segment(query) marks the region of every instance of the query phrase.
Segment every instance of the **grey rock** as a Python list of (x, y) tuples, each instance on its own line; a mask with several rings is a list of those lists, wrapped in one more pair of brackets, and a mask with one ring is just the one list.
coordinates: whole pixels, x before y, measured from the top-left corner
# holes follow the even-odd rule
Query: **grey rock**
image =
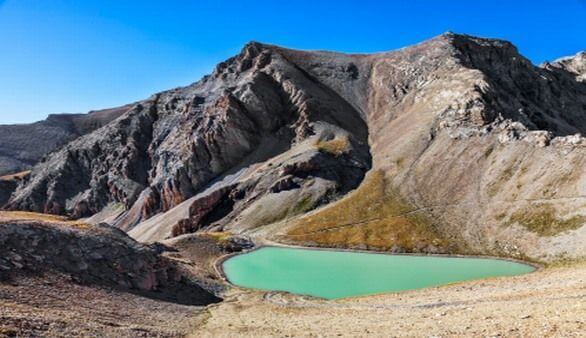
[[(586, 87), (584, 83), (584, 53), (539, 66), (532, 65), (510, 42), (447, 33), (416, 45), (396, 51), (366, 55), (294, 50), (251, 42), (236, 56), (220, 63), (210, 75), (191, 85), (159, 93), (133, 105), (124, 115), (58, 149), (33, 168), (30, 178), (20, 184), (5, 207), (68, 215), (75, 218), (93, 215), (112, 204), (121, 203), (125, 209), (111, 223), (143, 241), (153, 241), (201, 230), (230, 231), (239, 235), (269, 224), (277, 224), (336, 200), (358, 186), (366, 172), (373, 169), (384, 173), (390, 188), (419, 211), (434, 220), (434, 231), (453, 243), (481, 252), (503, 251), (497, 243), (507, 243), (523, 254), (561, 254), (561, 248), (575, 256), (583, 254), (583, 232), (568, 232), (555, 239), (534, 237), (538, 235), (506, 223), (513, 212), (531, 210), (534, 203), (549, 203), (563, 220), (585, 213), (584, 171), (586, 120)], [(428, 243), (418, 243), (418, 251), (437, 250)]]
[[(295, 149), (295, 157), (235, 185), (232, 189), (215, 193), (213, 199), (200, 200), (199, 205), (210, 205), (197, 212), (186, 228), (198, 229), (231, 214), (231, 208), (243, 207), (271, 192), (272, 183), (280, 178), (280, 172), (297, 177), (300, 188), (314, 177), (323, 177), (332, 186), (314, 199), (321, 201), (330, 200), (357, 186), (370, 166), (366, 124), (357, 110), (332, 90), (322, 85), (285, 57), (279, 48), (251, 42), (242, 50), (241, 54), (219, 65), (211, 75), (192, 85), (157, 94), (147, 100), (138, 103), (122, 116), (102, 128), (75, 140), (50, 155), (33, 169), (30, 180), (18, 187), (7, 208), (68, 215), (76, 218), (95, 214), (112, 202), (123, 203), (128, 211), (115, 224), (126, 230), (158, 213), (170, 210), (227, 173), (257, 164), (290, 149)], [(348, 141), (347, 151), (341, 156), (316, 151), (315, 142), (342, 137)], [(239, 196), (239, 203), (234, 199), (239, 193), (247, 196)]]

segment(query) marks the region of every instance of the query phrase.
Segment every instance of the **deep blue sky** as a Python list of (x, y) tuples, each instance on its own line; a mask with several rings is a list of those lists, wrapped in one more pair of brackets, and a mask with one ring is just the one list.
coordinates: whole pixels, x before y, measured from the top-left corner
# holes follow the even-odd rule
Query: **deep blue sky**
[(253, 40), (302, 49), (324, 49), (349, 52), (372, 52), (394, 49), (415, 43), (447, 31), (507, 39), (517, 45), (522, 53), (536, 63), (575, 53), (586, 48), (586, 0), (512, 1), (484, 0), (356, 1), (282, 0), (262, 1), (96, 0), (0, 0), (0, 123), (28, 122), (45, 118), (49, 112), (80, 112), (119, 105), (147, 97), (154, 92), (192, 83), (210, 71), (216, 63), (238, 52), (244, 43)]

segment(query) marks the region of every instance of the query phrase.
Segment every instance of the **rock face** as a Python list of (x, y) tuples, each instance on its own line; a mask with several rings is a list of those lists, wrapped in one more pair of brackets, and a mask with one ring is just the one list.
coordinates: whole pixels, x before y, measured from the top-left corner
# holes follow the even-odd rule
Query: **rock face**
[(147, 246), (136, 242), (120, 230), (107, 225), (96, 225), (86, 230), (80, 230), (65, 226), (51, 225), (33, 222), (10, 223), (0, 224), (0, 274), (3, 280), (16, 273), (33, 273), (37, 274), (55, 272), (68, 274), (74, 280), (84, 284), (95, 284), (123, 289), (170, 300), (191, 304), (206, 304), (220, 300), (200, 287), (188, 276), (181, 265), (161, 256), (158, 246)]
[[(90, 216), (114, 201), (123, 203), (128, 211), (118, 219), (117, 225), (126, 230), (157, 213), (167, 211), (206, 188), (212, 182), (231, 172), (246, 171), (237, 181), (199, 200), (193, 210), (194, 218), (176, 229), (176, 234), (213, 225), (221, 227), (264, 196), (280, 191), (296, 191), (288, 202), (299, 204), (297, 212), (336, 198), (358, 185), (371, 163), (367, 143), (367, 128), (358, 111), (331, 89), (318, 82), (284, 57), (276, 48), (251, 43), (245, 47), (240, 55), (219, 65), (212, 75), (193, 85), (157, 94), (135, 105), (121, 117), (102, 128), (68, 144), (35, 167), (28, 182), (20, 186), (9, 204), (9, 208), (54, 213), (66, 213), (76, 217)], [(286, 177), (290, 184), (274, 187), (275, 181)], [(334, 144), (340, 149), (329, 149)], [(263, 223), (262, 219), (250, 223)]]
[[(356, 64), (366, 63), (371, 66), (370, 76), (364, 80), (368, 99), (362, 109), (368, 112), (369, 142), (374, 168), (385, 173), (389, 188), (411, 206), (390, 217), (394, 219), (417, 215), (426, 216), (422, 219), (408, 220), (414, 231), (424, 226), (461, 247), (447, 251), (477, 252), (548, 260), (560, 257), (580, 257), (586, 255), (584, 245), (586, 216), (586, 175), (583, 169), (586, 152), (584, 139), (580, 135), (586, 131), (586, 86), (576, 79), (577, 72), (564, 68), (577, 63), (570, 59), (536, 68), (508, 42), (450, 34), (446, 34), (415, 46), (389, 53), (356, 57)], [(347, 209), (329, 211), (335, 204), (322, 211), (338, 217), (326, 217), (327, 225), (307, 232), (304, 242), (328, 245), (344, 245), (355, 240), (378, 243), (368, 238), (387, 238), (384, 248), (389, 249), (396, 244), (393, 230), (368, 229), (368, 219), (353, 232), (338, 225), (345, 224)], [(303, 57), (299, 51), (294, 53), (304, 60), (301, 66), (321, 81), (329, 84), (348, 100), (358, 103), (356, 87), (341, 86), (329, 70), (336, 69), (326, 54)], [(308, 222), (303, 217), (290, 233), (302, 234)], [(369, 215), (375, 219), (387, 215)]]
[(586, 51), (583, 51), (573, 56), (561, 58), (557, 60), (552, 63), (547, 63), (541, 66), (544, 68), (551, 69), (556, 69), (562, 72), (567, 72), (570, 76), (575, 76), (578, 81), (585, 82), (586, 80)]
[(0, 125), (0, 176), (30, 169), (45, 155), (74, 139), (101, 127), (118, 117), (129, 107), (124, 106), (116, 108), (94, 111), (87, 114), (52, 114), (46, 120), (30, 124)]
[[(134, 105), (119, 119), (70, 143), (34, 167), (30, 179), (18, 187), (8, 204), (8, 208), (72, 215), (76, 217), (89, 216), (116, 202), (124, 205), (124, 211), (117, 215), (113, 223), (143, 241), (159, 240), (202, 229), (252, 233), (267, 236), (286, 233), (290, 228), (303, 235), (303, 222), (289, 222), (309, 211), (336, 200), (358, 186), (369, 169), (384, 175), (386, 202), (400, 200), (401, 208), (378, 208), (389, 212), (395, 209), (422, 216), (403, 222), (401, 231), (433, 229), (434, 236), (419, 236), (443, 243), (457, 243), (461, 251), (510, 255), (526, 255), (539, 259), (586, 256), (583, 248), (586, 184), (584, 172), (586, 119), (586, 91), (583, 54), (535, 67), (508, 42), (447, 33), (422, 43), (393, 52), (365, 55), (297, 51), (256, 43), (247, 44), (239, 55), (219, 64), (211, 75), (192, 85), (160, 93)], [(346, 246), (350, 240), (389, 244), (385, 249), (406, 247), (396, 242), (392, 227), (382, 224), (386, 232), (360, 225), (369, 221), (352, 222), (355, 232), (340, 234), (341, 226), (310, 230), (314, 233), (330, 232), (327, 241), (308, 233), (304, 240), (314, 244)], [(344, 221), (344, 210), (334, 213), (337, 224)], [(418, 243), (417, 246), (437, 249), (434, 243)], [(311, 213), (315, 215), (339, 204), (335, 203)], [(417, 227), (422, 219), (432, 220), (424, 227)], [(383, 216), (397, 218), (405, 214)], [(344, 206), (362, 205), (345, 202)], [(545, 219), (550, 225), (539, 224)]]

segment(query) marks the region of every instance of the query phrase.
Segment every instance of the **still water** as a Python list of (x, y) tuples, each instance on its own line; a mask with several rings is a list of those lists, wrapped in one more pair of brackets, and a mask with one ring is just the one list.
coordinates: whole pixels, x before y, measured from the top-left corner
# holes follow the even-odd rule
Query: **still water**
[(229, 281), (237, 286), (266, 290), (278, 290), (330, 299), (387, 292), (392, 292), (422, 288), (462, 281), (489, 277), (518, 275), (534, 271), (532, 266), (514, 262), (496, 259), (398, 255), (322, 250), (270, 247), (264, 247), (257, 250), (230, 258), (223, 263), (223, 269)]

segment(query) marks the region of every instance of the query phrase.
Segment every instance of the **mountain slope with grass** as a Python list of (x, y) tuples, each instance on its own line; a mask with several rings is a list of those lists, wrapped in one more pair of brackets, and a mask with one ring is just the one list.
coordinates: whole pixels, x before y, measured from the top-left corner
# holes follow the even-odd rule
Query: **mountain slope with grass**
[(416, 45), (391, 52), (372, 54), (345, 54), (321, 51), (299, 51), (258, 43), (247, 43), (240, 54), (219, 64), (212, 74), (191, 85), (159, 93), (130, 107), (120, 118), (63, 146), (32, 169), (30, 177), (20, 183), (5, 208), (67, 215), (72, 218), (89, 217), (93, 222), (108, 221), (141, 241), (152, 242), (200, 231), (242, 233), (261, 238), (312, 245), (389, 250), (400, 252), (448, 252), (501, 255), (545, 261), (586, 257), (586, 176), (583, 170), (586, 155), (586, 93), (584, 53), (537, 66), (524, 58), (510, 42), (447, 33)]

